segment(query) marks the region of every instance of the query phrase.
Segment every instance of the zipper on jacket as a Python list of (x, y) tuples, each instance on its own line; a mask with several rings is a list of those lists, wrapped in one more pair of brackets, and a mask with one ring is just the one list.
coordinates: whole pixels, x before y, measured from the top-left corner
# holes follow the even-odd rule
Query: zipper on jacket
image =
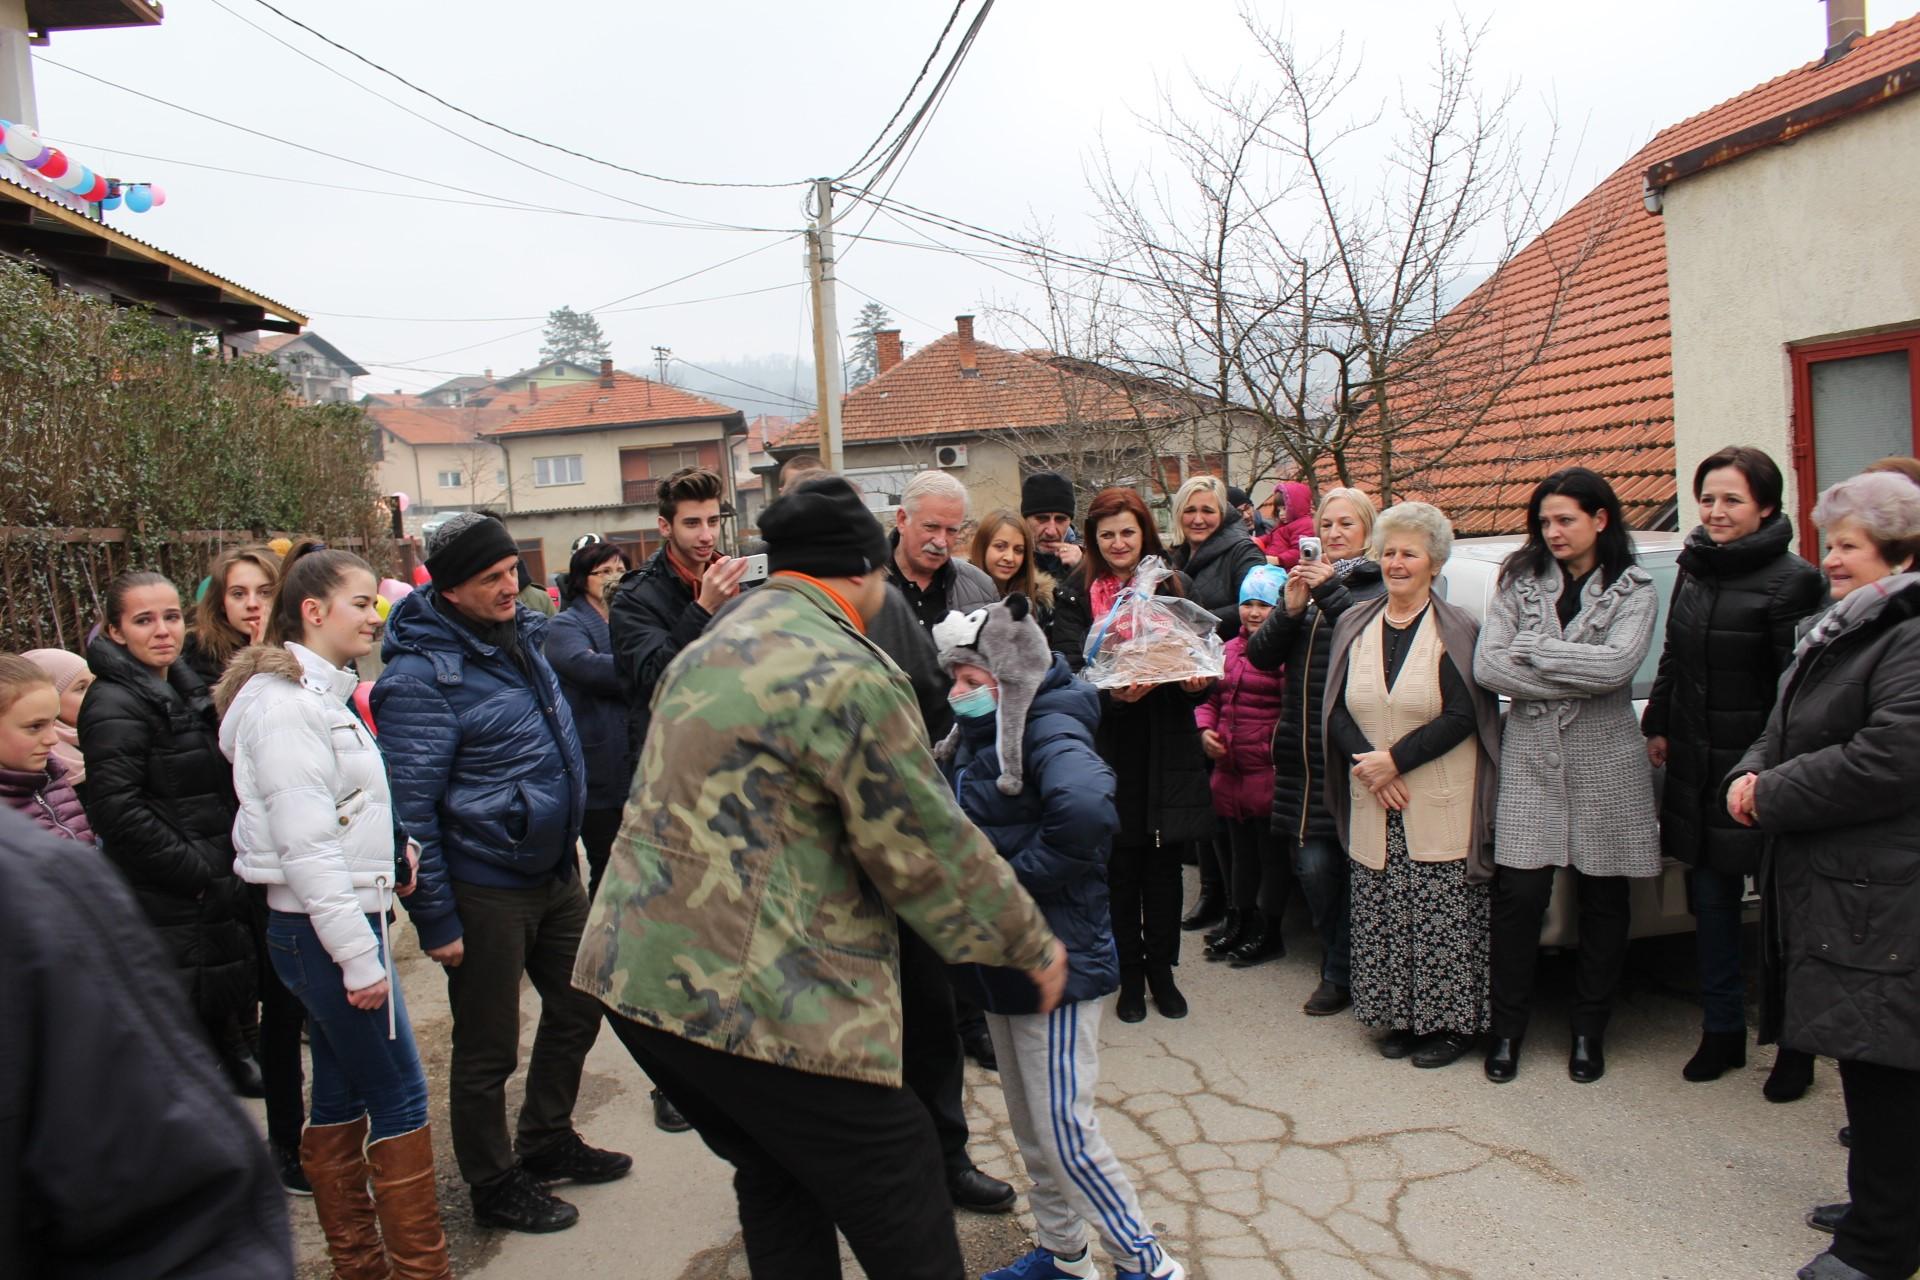
[(1316, 607), (1310, 629), (1305, 672), (1302, 687), (1302, 741), (1303, 785), (1300, 803), (1301, 810), (1297, 841), (1303, 845), (1307, 833), (1312, 776), (1310, 741), (1310, 723), (1311, 709), (1309, 705), (1311, 681), (1312, 650), (1321, 617), (1321, 611)]
[(34, 792), (34, 799), (46, 813), (49, 819), (69, 838), (79, 840), (78, 834), (70, 827), (58, 818), (57, 813), (45, 797), (43, 792)]

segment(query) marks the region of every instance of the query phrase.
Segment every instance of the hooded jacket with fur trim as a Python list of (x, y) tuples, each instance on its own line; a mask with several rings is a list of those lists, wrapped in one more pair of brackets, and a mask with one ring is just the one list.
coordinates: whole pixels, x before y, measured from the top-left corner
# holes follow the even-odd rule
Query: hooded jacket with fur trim
[(307, 916), (350, 991), (370, 986), (385, 976), (375, 931), (366, 918), (389, 908), (396, 876), (396, 848), (392, 806), (383, 758), (371, 735), (348, 704), (358, 680), (299, 644), (258, 644), (239, 651), (213, 695), (222, 716), (219, 746), (232, 763), (239, 810), (234, 827), (235, 871), (247, 883), (265, 885), (269, 907)]

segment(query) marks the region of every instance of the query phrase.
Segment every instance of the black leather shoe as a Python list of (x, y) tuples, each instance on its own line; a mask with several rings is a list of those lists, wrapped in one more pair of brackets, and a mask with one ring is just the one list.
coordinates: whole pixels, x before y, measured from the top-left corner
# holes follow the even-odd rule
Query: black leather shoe
[(1376, 1047), (1382, 1057), (1391, 1060), (1399, 1060), (1408, 1057), (1419, 1047), (1421, 1037), (1407, 1029), (1394, 1029), (1376, 1041)]
[(1227, 905), (1222, 895), (1210, 889), (1203, 888), (1201, 895), (1192, 912), (1181, 921), (1181, 928), (1186, 931), (1195, 931), (1208, 928), (1219, 923), (1226, 917)]
[(1012, 1211), (1016, 1201), (1016, 1192), (1011, 1185), (974, 1168), (949, 1178), (948, 1182), (950, 1197), (957, 1208), (981, 1214), (1003, 1214)]
[(1850, 1125), (1841, 1128), (1837, 1133), (1836, 1138), (1839, 1144), (1844, 1148), (1850, 1149), (1851, 1145), (1851, 1128)]
[(287, 1193), (305, 1197), (313, 1196), (313, 1188), (303, 1169), (297, 1146), (285, 1146), (275, 1143), (269, 1143), (280, 1183)]
[(1209, 961), (1226, 960), (1244, 938), (1250, 921), (1250, 913), (1244, 913), (1237, 910), (1229, 910), (1223, 924), (1205, 935), (1204, 956)]
[(579, 1220), (577, 1208), (545, 1191), (524, 1168), (518, 1166), (487, 1184), (470, 1187), (475, 1223), (480, 1226), (538, 1234), (555, 1232), (572, 1227)]
[(1602, 1038), (1598, 1036), (1574, 1035), (1568, 1063), (1568, 1074), (1575, 1083), (1591, 1083), (1599, 1080), (1605, 1074), (1605, 1063)]
[(963, 1054), (983, 1069), (997, 1072), (997, 1057), (991, 1037), (983, 1031), (962, 1036)]
[(661, 1090), (653, 1089), (650, 1094), (654, 1115), (654, 1121), (656, 1128), (665, 1133), (684, 1133), (693, 1128), (669, 1098)]
[(1327, 980), (1322, 980), (1305, 1003), (1302, 1010), (1308, 1016), (1321, 1017), (1335, 1015), (1351, 1006), (1350, 989)]
[(1496, 1083), (1508, 1083), (1517, 1077), (1521, 1053), (1521, 1040), (1517, 1037), (1510, 1038), (1496, 1037), (1491, 1042), (1484, 1064), (1485, 1075), (1489, 1081)]
[(1432, 1069), (1447, 1067), (1456, 1062), (1471, 1049), (1475, 1037), (1449, 1031), (1439, 1033), (1427, 1039), (1410, 1057), (1415, 1068)]
[(1121, 986), (1115, 1008), (1116, 1017), (1124, 1023), (1140, 1023), (1146, 1018), (1145, 985), (1144, 974), (1138, 970), (1123, 970), (1121, 974)]
[(1148, 968), (1146, 972), (1147, 984), (1152, 994), (1155, 1007), (1162, 1016), (1172, 1020), (1186, 1017), (1189, 1011), (1188, 1002), (1175, 984), (1172, 967), (1168, 965), (1156, 965)]
[(1284, 956), (1286, 950), (1278, 922), (1256, 916), (1256, 923), (1233, 952), (1230, 967), (1236, 969), (1250, 968)]
[(538, 1183), (547, 1184), (564, 1181), (580, 1184), (594, 1184), (610, 1182), (626, 1176), (631, 1170), (633, 1162), (629, 1155), (590, 1147), (576, 1132), (521, 1159), (521, 1168)]
[(228, 1058), (223, 1065), (237, 1096), (256, 1099), (265, 1098), (264, 1082), (258, 1063), (250, 1053), (240, 1052)]
[(1830, 1235), (1836, 1233), (1839, 1223), (1851, 1209), (1851, 1202), (1841, 1202), (1817, 1206), (1806, 1216), (1807, 1226)]

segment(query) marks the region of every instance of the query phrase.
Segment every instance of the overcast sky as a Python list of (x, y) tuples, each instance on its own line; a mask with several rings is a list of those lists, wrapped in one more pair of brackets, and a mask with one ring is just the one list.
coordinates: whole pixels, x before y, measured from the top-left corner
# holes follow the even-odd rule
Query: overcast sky
[[(561, 304), (598, 309), (620, 365), (647, 367), (658, 344), (695, 363), (807, 349), (802, 250), (802, 190), (674, 187), (556, 154), (458, 117), (286, 23), (257, 0), (177, 0), (160, 28), (64, 33), (36, 53), (40, 130), (100, 173), (162, 183), (169, 203), (150, 214), (110, 213), (114, 225), (310, 315), (312, 327), (373, 371), (362, 390), (423, 389), (452, 372), (507, 371), (533, 363), (543, 313)], [(708, 0), (670, 4), (605, 0), (274, 0), (280, 9), (479, 116), (641, 171), (721, 182), (783, 182), (842, 172), (877, 134), (923, 62), (951, 8), (950, 0)], [(1135, 114), (1155, 109), (1159, 85), (1258, 71), (1233, 0), (1000, 0), (892, 195), (920, 206), (1005, 232), (1046, 224), (1062, 247), (1091, 247), (1089, 157), (1101, 140), (1123, 168), (1155, 161)], [(1482, 80), (1491, 89), (1517, 84), (1521, 116), (1539, 139), (1557, 114), (1567, 198), (1576, 199), (1664, 127), (1820, 55), (1825, 11), (1815, 0), (1611, 0), (1603, 4), (1459, 0), (1466, 17), (1491, 23)], [(1019, 283), (961, 255), (843, 239), (843, 326), (870, 295), (886, 302), (914, 344), (951, 329), (953, 315), (1020, 298)], [(1267, 0), (1254, 9), (1311, 47), (1342, 40), (1365, 59), (1361, 88), (1379, 102), (1421, 82), (1446, 5), (1429, 0), (1369, 0), (1289, 5)], [(1875, 30), (1920, 12), (1920, 0), (1875, 0), (1869, 16)], [(408, 199), (232, 174), (197, 165), (421, 197)], [(650, 222), (719, 222), (771, 232), (646, 225)], [(405, 114), (344, 75), (472, 141)], [(873, 235), (912, 239), (883, 215)], [(566, 213), (476, 206), (510, 200)], [(842, 225), (843, 237), (868, 221), (864, 210)], [(204, 113), (201, 119), (124, 90)]]

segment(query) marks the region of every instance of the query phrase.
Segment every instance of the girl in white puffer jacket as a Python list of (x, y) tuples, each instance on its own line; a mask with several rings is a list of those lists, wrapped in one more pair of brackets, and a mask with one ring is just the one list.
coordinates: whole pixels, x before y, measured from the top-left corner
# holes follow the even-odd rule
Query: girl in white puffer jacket
[(348, 664), (369, 652), (378, 621), (376, 576), (360, 557), (332, 549), (301, 557), (281, 584), (270, 615), (266, 642), (240, 651), (215, 690), (222, 751), (232, 760), (239, 811), (234, 827), (235, 871), (245, 881), (266, 886), (270, 917), (265, 936), (273, 969), (310, 1014), (313, 1069), (311, 1117), (301, 1141), (301, 1158), (337, 1275), (401, 1275), (413, 1280), (450, 1278), (435, 1189), (425, 1080), (387, 947), (386, 922), (395, 896), (410, 892), (413, 853), (395, 826), (383, 757), (370, 732), (349, 707), (358, 680)]

